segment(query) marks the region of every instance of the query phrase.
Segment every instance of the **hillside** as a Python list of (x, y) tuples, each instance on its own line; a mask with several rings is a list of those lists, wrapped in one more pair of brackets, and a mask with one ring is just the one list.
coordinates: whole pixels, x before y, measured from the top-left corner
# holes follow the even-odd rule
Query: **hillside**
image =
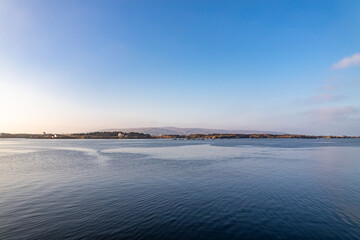
[(266, 134), (286, 134), (283, 132), (268, 131), (250, 130), (234, 130), (218, 129), (196, 128), (188, 128), (166, 127), (150, 127), (148, 128), (119, 128), (100, 130), (102, 131), (111, 132), (115, 131), (128, 132), (139, 132), (147, 134), (150, 134), (151, 136), (168, 135), (180, 135), (201, 134), (253, 134), (257, 134), (261, 133)]

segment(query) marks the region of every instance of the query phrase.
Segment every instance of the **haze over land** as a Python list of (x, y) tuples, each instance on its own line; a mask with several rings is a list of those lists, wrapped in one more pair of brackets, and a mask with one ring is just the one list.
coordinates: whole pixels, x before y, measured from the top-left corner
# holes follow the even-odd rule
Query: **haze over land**
[(151, 136), (168, 135), (178, 135), (201, 134), (212, 134), (216, 133), (221, 134), (245, 134), (256, 133), (279, 134), (284, 134), (281, 132), (274, 132), (255, 130), (236, 130), (216, 129), (194, 128), (187, 128), (167, 127), (151, 127), (147, 128), (128, 128), (106, 129), (101, 131), (111, 131), (134, 132), (139, 132), (147, 134), (150, 134)]
[(0, 132), (15, 133), (67, 133), (96, 131), (104, 129), (174, 126), (185, 128), (225, 129), (237, 129), (317, 135), (360, 135), (360, 1), (202, 1), (88, 1), (2, 0), (0, 7)]

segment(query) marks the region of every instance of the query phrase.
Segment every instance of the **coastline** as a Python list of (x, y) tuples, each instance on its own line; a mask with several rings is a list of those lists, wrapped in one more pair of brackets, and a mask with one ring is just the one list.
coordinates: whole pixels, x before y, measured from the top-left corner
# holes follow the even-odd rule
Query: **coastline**
[(0, 133), (0, 138), (14, 138), (37, 139), (182, 139), (186, 140), (209, 139), (238, 139), (242, 138), (261, 139), (286, 139), (290, 138), (303, 139), (341, 139), (356, 138), (360, 138), (360, 136), (326, 136), (322, 135), (318, 136), (312, 135), (288, 134), (231, 134), (233, 133), (225, 134), (220, 134), (216, 133), (212, 134), (200, 134), (178, 135), (167, 135), (151, 136), (150, 134), (146, 134), (137, 132), (128, 132), (130, 133), (122, 132), (91, 132), (87, 133), (58, 134), (47, 133), (41, 134), (28, 134), (24, 133), (18, 134), (4, 133)]

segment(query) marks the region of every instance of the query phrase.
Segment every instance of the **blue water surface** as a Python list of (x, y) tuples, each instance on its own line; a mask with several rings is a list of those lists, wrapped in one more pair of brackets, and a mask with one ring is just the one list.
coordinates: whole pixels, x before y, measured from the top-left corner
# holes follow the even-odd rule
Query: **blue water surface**
[(206, 140), (68, 140), (0, 139), (0, 239), (360, 239), (360, 139), (240, 139)]

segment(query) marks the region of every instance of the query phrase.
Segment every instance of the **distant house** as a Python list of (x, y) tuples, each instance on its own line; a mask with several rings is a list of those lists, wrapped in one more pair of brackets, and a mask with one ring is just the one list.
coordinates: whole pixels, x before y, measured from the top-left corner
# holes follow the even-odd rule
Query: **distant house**
[(118, 135), (118, 137), (124, 137), (125, 135), (125, 133), (121, 132), (119, 132)]

